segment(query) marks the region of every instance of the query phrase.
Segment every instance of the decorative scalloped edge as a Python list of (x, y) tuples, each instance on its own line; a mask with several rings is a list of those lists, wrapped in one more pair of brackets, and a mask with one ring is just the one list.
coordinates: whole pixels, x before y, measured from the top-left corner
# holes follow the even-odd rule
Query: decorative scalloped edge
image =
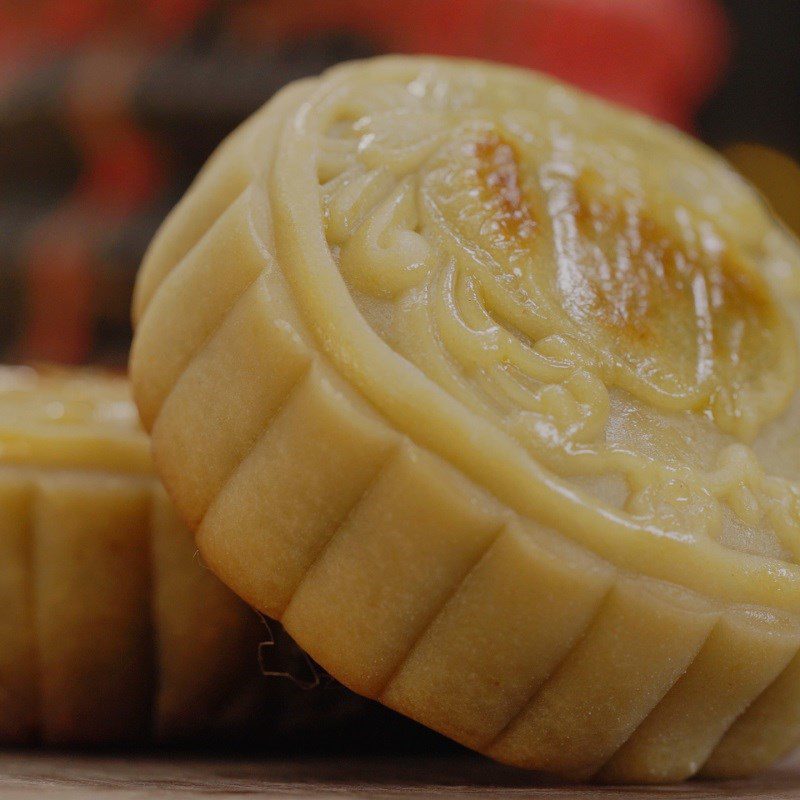
[[(215, 181), (206, 170), (167, 221), (152, 246), (139, 279), (150, 304), (142, 303), (131, 366), (139, 409), (153, 434), (157, 466), (181, 513), (196, 530), (201, 553), (218, 575), (250, 604), (281, 621), (299, 644), (344, 684), (501, 761), (576, 777), (621, 781), (672, 781), (695, 775), (747, 775), (768, 765), (800, 740), (800, 624), (768, 609), (723, 604), (671, 584), (628, 574), (560, 535), (512, 512), (445, 462), (395, 431), (330, 365), (301, 321), (269, 245), (269, 204), (251, 184), (200, 234), (191, 215), (197, 202), (217, 203)], [(223, 271), (203, 257), (234, 231), (251, 230)], [(203, 283), (211, 273), (237, 287), (216, 304)], [(247, 161), (247, 137), (235, 134), (225, 151), (233, 164)], [(295, 98), (286, 94), (266, 108), (274, 129)], [(179, 361), (162, 355), (178, 343), (183, 350)], [(217, 175), (226, 172), (217, 155)]]
[[(0, 741), (16, 745), (36, 741), (52, 744), (105, 744), (146, 740), (177, 741), (240, 731), (263, 700), (264, 685), (256, 665), (256, 647), (262, 631), (257, 617), (194, 560), (194, 545), (159, 483), (153, 477), (74, 471), (58, 471), (0, 465), (0, 545), (3, 567), (0, 583), (5, 609), (0, 634), (3, 642)], [(248, 678), (244, 659), (251, 658), (253, 667)], [(244, 680), (230, 680), (239, 673)]]

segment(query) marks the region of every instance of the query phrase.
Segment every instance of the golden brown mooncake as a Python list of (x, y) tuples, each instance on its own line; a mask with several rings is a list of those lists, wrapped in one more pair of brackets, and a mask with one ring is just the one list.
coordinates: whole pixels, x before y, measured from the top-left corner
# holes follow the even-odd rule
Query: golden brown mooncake
[(475, 62), (393, 57), (345, 65), (285, 89), (222, 144), (151, 244), (137, 283), (132, 371), (136, 401), (153, 436), (156, 465), (209, 566), (243, 598), (278, 620), (315, 659), (346, 685), (501, 761), (579, 778), (619, 781), (671, 781), (694, 775), (741, 776), (765, 767), (800, 739), (800, 400), (797, 351), (800, 302), (799, 249), (752, 190), (719, 157), (677, 132), (527, 72)]
[(153, 475), (147, 435), (140, 428), (126, 379), (94, 372), (0, 367), (0, 600), (4, 610), (0, 618), (0, 742), (17, 744), (26, 742), (107, 744), (128, 741), (171, 741), (231, 734), (252, 723), (252, 713), (263, 706), (265, 687), (256, 656), (265, 632), (256, 615), (199, 562), (193, 540)]

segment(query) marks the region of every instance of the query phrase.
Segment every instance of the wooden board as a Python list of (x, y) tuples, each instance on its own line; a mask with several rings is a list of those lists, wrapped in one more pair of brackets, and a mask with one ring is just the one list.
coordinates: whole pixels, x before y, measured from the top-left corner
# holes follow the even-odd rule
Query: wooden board
[(554, 799), (631, 800), (702, 800), (706, 798), (753, 798), (777, 800), (800, 797), (800, 759), (795, 759), (755, 780), (731, 782), (693, 782), (671, 787), (577, 787), (544, 782), (522, 772), (504, 768), (475, 756), (428, 757), (336, 757), (308, 759), (266, 756), (259, 760), (230, 760), (178, 757), (107, 756), (19, 752), (0, 753), (0, 799), (84, 800), (150, 800), (154, 798), (185, 800), (241, 800), (247, 798), (325, 799), (431, 797), (452, 800), (480, 797)]

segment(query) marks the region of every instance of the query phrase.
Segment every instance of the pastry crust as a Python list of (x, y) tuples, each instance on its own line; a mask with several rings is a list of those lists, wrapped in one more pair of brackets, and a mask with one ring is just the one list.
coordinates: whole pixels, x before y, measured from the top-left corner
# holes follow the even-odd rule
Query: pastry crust
[(303, 648), (346, 685), (502, 761), (577, 777), (629, 781), (672, 781), (698, 773), (733, 776), (761, 769), (792, 746), (800, 733), (795, 675), (800, 643), (797, 339), (800, 262), (796, 248), (749, 189), (719, 159), (674, 132), (530, 74), (473, 62), (389, 58), (347, 65), (285, 90), (225, 142), (155, 238), (138, 279), (131, 371), (139, 410), (153, 437), (157, 467), (211, 568), (244, 599), (282, 622)]

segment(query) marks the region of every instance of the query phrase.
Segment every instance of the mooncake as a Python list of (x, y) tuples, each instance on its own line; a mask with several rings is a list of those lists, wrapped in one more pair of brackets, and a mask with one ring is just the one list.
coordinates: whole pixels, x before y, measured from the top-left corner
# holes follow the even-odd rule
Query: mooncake
[(147, 435), (140, 428), (126, 379), (96, 372), (4, 367), (0, 369), (0, 593), (0, 740), (7, 743), (107, 744), (134, 741), (173, 741), (234, 734), (253, 723), (253, 711), (263, 707), (267, 687), (258, 665), (258, 646), (265, 632), (257, 616), (198, 561), (193, 540), (153, 475)]
[(286, 88), (222, 144), (152, 242), (137, 280), (131, 367), (137, 406), (153, 438), (156, 465), (209, 566), (248, 603), (282, 622), (299, 644), (344, 684), (502, 762), (581, 779), (652, 782), (753, 773), (785, 753), (800, 737), (800, 404), (797, 345), (800, 322), (799, 248), (754, 191), (715, 154), (677, 132), (528, 72), (482, 63), (414, 57), (390, 57), (344, 65)]

